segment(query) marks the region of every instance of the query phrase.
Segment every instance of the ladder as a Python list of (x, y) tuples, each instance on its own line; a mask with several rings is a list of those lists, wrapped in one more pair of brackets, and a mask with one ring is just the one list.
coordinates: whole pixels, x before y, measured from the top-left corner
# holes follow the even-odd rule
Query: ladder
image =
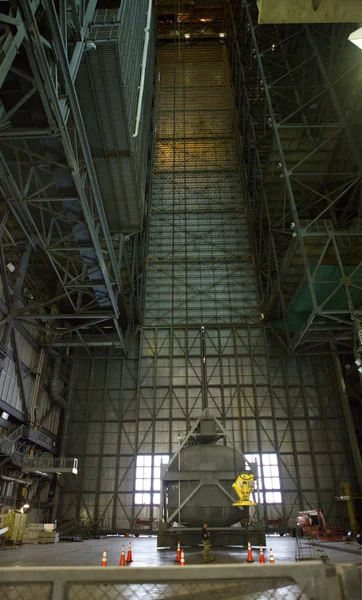
[(312, 560), (320, 560), (327, 564), (329, 558), (324, 549), (321, 545), (320, 541), (317, 537), (313, 537), (305, 538), (298, 535), (298, 531), (297, 529), (296, 545), (295, 558), (296, 562)]

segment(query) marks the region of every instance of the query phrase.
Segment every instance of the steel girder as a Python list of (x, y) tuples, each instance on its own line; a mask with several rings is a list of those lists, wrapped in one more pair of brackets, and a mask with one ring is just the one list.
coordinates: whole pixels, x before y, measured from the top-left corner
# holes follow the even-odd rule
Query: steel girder
[(332, 341), (349, 346), (354, 344), (361, 303), (362, 282), (361, 213), (362, 209), (361, 154), (357, 136), (359, 117), (356, 101), (361, 84), (354, 79), (362, 61), (361, 55), (348, 42), (348, 27), (335, 25), (259, 26), (256, 1), (230, 3), (228, 14), (228, 36), (232, 74), (239, 126), (241, 133), (250, 207), (256, 239), (256, 258), (258, 262), (265, 318), (272, 330), (289, 350), (294, 351), (302, 344), (306, 348)]
[[(31, 244), (32, 257), (28, 271), (34, 282), (13, 320), (19, 326), (31, 320), (44, 334), (45, 343), (58, 347), (104, 345), (120, 348), (125, 353), (139, 321), (141, 309), (141, 274), (143, 258), (143, 234), (137, 234), (125, 245), (123, 235), (110, 233), (74, 85), (81, 59), (87, 48), (87, 36), (95, 11), (96, 1), (62, 1), (56, 6), (52, 0), (36, 1), (20, 0), (14, 11), (0, 17), (3, 30), (2, 45), (4, 56), (0, 71), (1, 93), (0, 118), (0, 153), (1, 193), (10, 212), (4, 248), (7, 260), (17, 263), (25, 244)], [(3, 306), (3, 313), (8, 319), (9, 306)], [(44, 281), (39, 281), (39, 267)]]

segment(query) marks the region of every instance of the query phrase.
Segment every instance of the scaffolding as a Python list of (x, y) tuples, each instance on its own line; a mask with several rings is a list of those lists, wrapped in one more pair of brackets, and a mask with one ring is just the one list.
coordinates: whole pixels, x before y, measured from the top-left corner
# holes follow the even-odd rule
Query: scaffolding
[(158, 65), (157, 124), (147, 281), (146, 325), (166, 325), (179, 326), (258, 322), (259, 314), (257, 303), (253, 261), (249, 240), (246, 210), (243, 203), (239, 167), (234, 135), (228, 66), (224, 47), (217, 45), (190, 46), (174, 43), (159, 50)]
[(228, 4), (228, 37), (232, 68), (232, 77), (241, 133), (251, 209), (257, 242), (256, 259), (263, 297), (263, 310), (269, 326), (290, 351), (309, 349), (330, 342), (353, 347), (360, 326), (362, 290), (362, 260), (361, 227), (362, 201), (360, 141), (358, 135), (360, 80), (356, 81), (361, 59), (359, 51), (348, 42), (349, 26), (328, 24), (308, 25), (258, 26), (258, 8), (254, 0)]

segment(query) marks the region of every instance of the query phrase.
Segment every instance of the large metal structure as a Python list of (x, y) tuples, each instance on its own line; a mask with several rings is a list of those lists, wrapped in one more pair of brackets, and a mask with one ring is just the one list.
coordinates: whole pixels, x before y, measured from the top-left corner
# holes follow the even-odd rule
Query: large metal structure
[(206, 521), (210, 530), (213, 546), (233, 545), (247, 545), (249, 540), (254, 545), (265, 544), (265, 536), (262, 530), (262, 523), (257, 521), (258, 511), (251, 517), (248, 506), (232, 506), (236, 501), (236, 495), (233, 489), (233, 482), (247, 468), (257, 470), (256, 465), (250, 465), (238, 448), (230, 445), (227, 432), (219, 421), (206, 409), (196, 421), (165, 468), (161, 478), (161, 499), (162, 519), (159, 524), (158, 547), (176, 547), (179, 540), (183, 546), (200, 545), (200, 524)]
[[(336, 356), (329, 347), (291, 357), (268, 332), (261, 319), (256, 290), (256, 279), (247, 218), (247, 196), (238, 167), (238, 137), (234, 136), (233, 121), (234, 113), (225, 45), (220, 41), (196, 44), (173, 42), (159, 47), (157, 72), (155, 161), (148, 237), (147, 284), (144, 326), (128, 360), (98, 348), (91, 357), (79, 357), (76, 363), (76, 378), (72, 392), (72, 413), (68, 452), (79, 457), (80, 475), (76, 481), (67, 477), (61, 500), (61, 518), (93, 524), (93, 530), (128, 531), (139, 519), (149, 531), (157, 529), (160, 517), (158, 502), (136, 503), (137, 461), (139, 456), (148, 456), (154, 466), (157, 455), (172, 456), (179, 446), (179, 436), (183, 437), (206, 407), (221, 423), (232, 441), (243, 453), (265, 457), (276, 454), (280, 481), (281, 502), (261, 502), (260, 513), (265, 522), (279, 520), (286, 526), (294, 526), (298, 510), (321, 506), (330, 522), (348, 517), (344, 506), (333, 499), (341, 481), (355, 481), (356, 473), (349, 446), (353, 441), (353, 429), (347, 430), (345, 418), (350, 415)], [(275, 494), (266, 467), (262, 465), (259, 482), (261, 492)], [(146, 491), (149, 497), (158, 491), (151, 476)]]
[[(128, 531), (138, 518), (155, 530), (160, 516), (156, 480), (149, 476), (148, 502), (136, 500), (137, 460), (146, 454), (153, 469), (162, 456), (172, 456), (193, 421), (207, 408), (217, 417), (235, 446), (260, 462), (261, 517), (292, 526), (298, 511), (321, 506), (328, 520), (348, 518), (345, 504), (333, 500), (343, 481), (362, 488), (362, 464), (337, 351), (353, 352), (360, 313), (360, 158), (358, 142), (358, 65), (361, 59), (342, 28), (334, 25), (286, 27), (257, 26), (256, 2), (156, 1), (164, 38), (157, 58), (153, 177), (148, 177), (146, 163), (153, 155), (148, 136), (152, 110), (154, 51), (148, 1), (123, 0), (118, 7), (88, 1), (18, 0), (1, 16), (0, 114), (1, 224), (1, 342), (2, 363), (0, 408), (10, 419), (2, 418), (1, 468), (3, 495), (18, 499), (23, 485), (34, 491), (33, 500), (55, 514), (58, 492), (42, 480), (35, 491), (33, 471), (52, 455), (68, 470), (77, 457), (79, 475), (63, 474), (58, 517), (85, 523), (89, 531)], [(269, 476), (271, 455), (279, 474), (277, 488)], [(31, 448), (35, 456), (18, 459)], [(222, 13), (228, 5), (227, 27)], [(359, 389), (353, 384), (353, 394), (359, 399)]]
[[(0, 491), (7, 502), (21, 502), (20, 481), (34, 505), (47, 507), (48, 521), (56, 504), (56, 494), (47, 474), (65, 472), (74, 463), (64, 464), (64, 450), (70, 416), (68, 398), (73, 348), (111, 347), (126, 355), (140, 324), (143, 290), (144, 219), (153, 85), (155, 34), (152, 24), (152, 5), (146, 0), (135, 3), (125, 0), (117, 8), (97, 10), (96, 0), (55, 2), (23, 0), (7, 4), (0, 16), (1, 39), (0, 92), (0, 211), (1, 333)], [(47, 483), (39, 496), (33, 484), (42, 469)], [(143, 32), (150, 23), (147, 36)]]
[(358, 132), (359, 110), (356, 100), (361, 90), (359, 74), (361, 59), (360, 51), (347, 40), (354, 25), (258, 25), (258, 10), (256, 1), (247, 0), (243, 2), (231, 2), (228, 7), (228, 36), (238, 122), (243, 142), (243, 153), (250, 198), (250, 207), (256, 239), (255, 248), (263, 306), (262, 310), (270, 328), (292, 353), (302, 347), (307, 350), (327, 342), (358, 349), (361, 311), (362, 252), (361, 239), (361, 149)]

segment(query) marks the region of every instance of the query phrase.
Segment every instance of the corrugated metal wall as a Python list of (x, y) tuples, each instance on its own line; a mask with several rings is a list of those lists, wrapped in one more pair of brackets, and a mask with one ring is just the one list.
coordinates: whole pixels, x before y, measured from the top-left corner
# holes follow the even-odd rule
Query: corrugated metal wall
[[(282, 503), (261, 505), (264, 520), (279, 518), (293, 527), (297, 510), (322, 507), (330, 521), (337, 516), (344, 518), (344, 506), (332, 498), (341, 481), (353, 479), (347, 433), (344, 424), (332, 355), (288, 356), (283, 354), (279, 345), (269, 340), (265, 329), (258, 321), (256, 293), (246, 219), (231, 125), (231, 105), (227, 63), (222, 48), (197, 46), (185, 49), (177, 45), (159, 51), (158, 74), (156, 159), (153, 187), (145, 326), (130, 358), (126, 360), (105, 355), (104, 350), (76, 362), (77, 380), (75, 384), (68, 454), (80, 458), (80, 476), (68, 478), (61, 500), (61, 517), (100, 522), (103, 529), (128, 529), (136, 518), (149, 519), (154, 525), (158, 517), (158, 506), (136, 506), (134, 500), (136, 458), (138, 454), (170, 454), (178, 448), (178, 433), (184, 433), (206, 405), (222, 421), (237, 446), (247, 453), (277, 453)], [(259, 481), (260, 490), (268, 490), (267, 479)]]
[(76, 80), (76, 87), (108, 222), (111, 232), (130, 232), (139, 231), (143, 225), (145, 191), (151, 123), (152, 103), (148, 102), (153, 92), (155, 53), (155, 33), (153, 24), (150, 31), (142, 108), (138, 135), (134, 137), (140, 88), (141, 70), (145, 38), (145, 29), (147, 18), (148, 0), (123, 0), (119, 8), (97, 10), (89, 37), (96, 47), (84, 54)]
[[(23, 381), (28, 411), (33, 417), (34, 404), (34, 400), (33, 396), (35, 383), (35, 375), (37, 371), (39, 359), (39, 355), (17, 331), (14, 331), (18, 349), (19, 359), (23, 366)], [(49, 395), (45, 389), (49, 383), (50, 373), (49, 367), (44, 367), (43, 374), (43, 389), (41, 388), (39, 393), (37, 417), (42, 426), (48, 431), (57, 435), (61, 409), (52, 402)], [(0, 375), (0, 398), (5, 404), (14, 409), (23, 415), (23, 408), (16, 375), (15, 364), (11, 358), (6, 358), (4, 368)], [(27, 324), (28, 332), (36, 339), (38, 333), (36, 327)]]

